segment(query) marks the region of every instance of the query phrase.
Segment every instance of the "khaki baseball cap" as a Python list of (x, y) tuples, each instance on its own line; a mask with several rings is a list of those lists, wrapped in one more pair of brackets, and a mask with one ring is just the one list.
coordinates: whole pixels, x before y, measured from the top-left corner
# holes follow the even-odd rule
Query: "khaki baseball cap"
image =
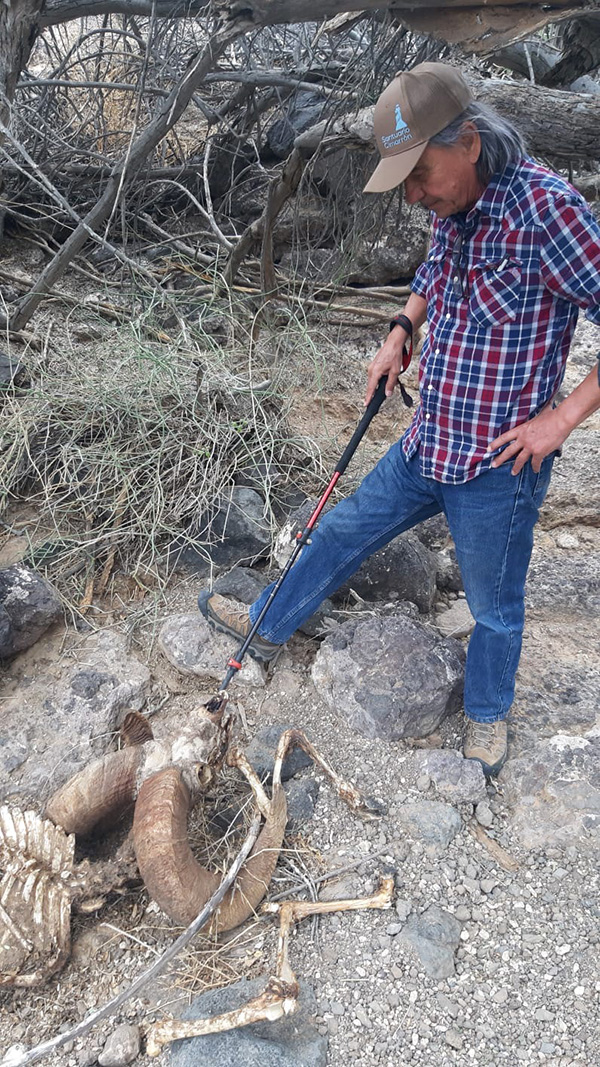
[(378, 147), (382, 158), (363, 192), (384, 192), (392, 189), (404, 181), (421, 157), (430, 139), (461, 114), (473, 99), (470, 89), (458, 69), (443, 63), (425, 62), (406, 72), (400, 72), (380, 96), (374, 110), (374, 131)]

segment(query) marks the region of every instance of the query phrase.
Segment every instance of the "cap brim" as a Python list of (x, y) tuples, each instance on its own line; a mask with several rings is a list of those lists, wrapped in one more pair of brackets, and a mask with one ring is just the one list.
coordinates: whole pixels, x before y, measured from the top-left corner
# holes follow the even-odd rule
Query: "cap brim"
[(413, 169), (427, 147), (428, 142), (426, 141), (394, 156), (389, 156), (381, 160), (370, 179), (364, 188), (363, 192), (374, 193), (389, 191), (403, 182)]

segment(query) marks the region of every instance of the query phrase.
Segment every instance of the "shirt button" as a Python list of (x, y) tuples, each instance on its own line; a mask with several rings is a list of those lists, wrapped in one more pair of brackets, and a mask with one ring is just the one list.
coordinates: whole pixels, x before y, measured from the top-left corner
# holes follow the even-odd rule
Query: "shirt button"
[(431, 418), (431, 414), (430, 413), (426, 413), (425, 415), (425, 419), (428, 420), (432, 419)]
[(430, 382), (427, 387), (428, 390), (432, 390), (433, 388), (433, 386)]
[(447, 318), (445, 319), (449, 319), (451, 317), (451, 313), (447, 312), (445, 317)]
[(435, 355), (440, 355), (440, 349), (438, 348), (436, 348), (435, 353)]

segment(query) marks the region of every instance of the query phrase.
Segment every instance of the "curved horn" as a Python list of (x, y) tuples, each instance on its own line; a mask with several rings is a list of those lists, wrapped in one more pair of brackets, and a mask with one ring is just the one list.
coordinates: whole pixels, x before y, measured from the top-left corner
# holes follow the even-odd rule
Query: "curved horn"
[(46, 807), (45, 816), (69, 833), (87, 835), (100, 824), (112, 822), (134, 803), (136, 792), (136, 776), (144, 751), (139, 745), (111, 753), (91, 763), (65, 783), (50, 799)]
[[(202, 867), (193, 856), (187, 838), (187, 819), (190, 802), (189, 792), (178, 769), (170, 767), (145, 780), (140, 789), (134, 812), (133, 839), (139, 870), (150, 896), (173, 921), (188, 926), (220, 884), (220, 875)], [(228, 893), (211, 923), (211, 930), (218, 931), (232, 929), (253, 914), (267, 891), (280, 851), (287, 819), (287, 804), (283, 787), (274, 790), (270, 813), (249, 857), (232, 890)]]

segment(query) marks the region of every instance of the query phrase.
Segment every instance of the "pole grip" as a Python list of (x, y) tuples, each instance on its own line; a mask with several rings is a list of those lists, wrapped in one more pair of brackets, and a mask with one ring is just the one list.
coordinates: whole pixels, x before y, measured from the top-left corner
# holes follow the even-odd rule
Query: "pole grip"
[(378, 413), (385, 398), (385, 392), (388, 379), (388, 375), (384, 375), (379, 381), (376, 390), (337, 465), (334, 470), (340, 475), (344, 473), (361, 440), (375, 415)]

